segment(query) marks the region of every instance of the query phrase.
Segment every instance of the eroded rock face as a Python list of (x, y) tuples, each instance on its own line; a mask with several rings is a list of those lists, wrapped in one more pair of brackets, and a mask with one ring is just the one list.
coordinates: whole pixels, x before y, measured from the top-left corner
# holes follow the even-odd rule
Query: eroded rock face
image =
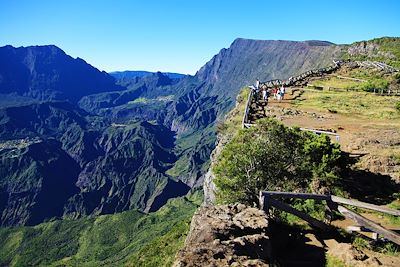
[(192, 219), (190, 231), (186, 240), (184, 248), (178, 253), (175, 262), (173, 266), (177, 267), (190, 266), (269, 266), (270, 252), (270, 241), (266, 232), (268, 224), (267, 216), (263, 211), (240, 204), (228, 205), (201, 207), (195, 214)]

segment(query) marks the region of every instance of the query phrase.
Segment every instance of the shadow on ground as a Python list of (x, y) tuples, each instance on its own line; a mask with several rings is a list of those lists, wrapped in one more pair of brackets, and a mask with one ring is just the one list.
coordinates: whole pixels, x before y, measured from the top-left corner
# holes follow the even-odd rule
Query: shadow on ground
[(351, 168), (351, 166), (355, 164), (362, 155), (356, 155), (344, 153), (343, 157), (344, 161), (343, 164), (346, 166), (341, 173), (343, 189), (351, 195), (349, 197), (362, 201), (374, 204), (381, 205), (388, 204), (397, 198), (393, 194), (400, 192), (400, 184), (396, 184), (391, 178), (390, 176), (377, 173), (373, 173), (368, 171)]
[(321, 244), (325, 244), (323, 240), (334, 239), (340, 242), (348, 242), (351, 241), (342, 236), (336, 230), (325, 232), (314, 230), (306, 230), (293, 226), (286, 225), (282, 223), (271, 221), (269, 227), (270, 231), (269, 235), (271, 240), (272, 248), (272, 255), (274, 255), (274, 259), (271, 259), (279, 265), (283, 267), (292, 266), (326, 266), (326, 262), (325, 249), (319, 245), (313, 243), (306, 235), (310, 234), (314, 235)]

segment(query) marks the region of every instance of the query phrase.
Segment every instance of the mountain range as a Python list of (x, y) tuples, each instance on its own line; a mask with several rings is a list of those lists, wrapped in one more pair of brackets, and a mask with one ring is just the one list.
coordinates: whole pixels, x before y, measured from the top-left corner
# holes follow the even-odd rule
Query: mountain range
[(0, 174), (0, 225), (34, 225), (53, 218), (77, 218), (89, 215), (114, 213), (132, 209), (149, 212), (159, 209), (170, 198), (184, 195), (192, 188), (201, 188), (204, 175), (208, 168), (210, 154), (216, 143), (216, 125), (234, 105), (236, 97), (242, 87), (254, 83), (257, 77), (260, 81), (278, 78), (284, 79), (311, 69), (327, 66), (336, 58), (342, 56), (347, 47), (321, 41), (267, 41), (243, 39), (236, 39), (229, 48), (223, 49), (201, 68), (194, 76), (166, 73), (125, 72), (108, 74), (97, 69), (79, 58), (73, 59), (56, 46), (0, 47)]

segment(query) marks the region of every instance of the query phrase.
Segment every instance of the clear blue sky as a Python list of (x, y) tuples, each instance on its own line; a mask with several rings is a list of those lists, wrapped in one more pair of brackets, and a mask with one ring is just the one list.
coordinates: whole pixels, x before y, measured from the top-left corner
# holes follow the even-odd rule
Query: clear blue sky
[(228, 47), (236, 37), (258, 39), (307, 40), (313, 39), (326, 40), (338, 43), (345, 43), (385, 36), (400, 36), (400, 1), (396, 0), (346, 0), (341, 1), (228, 0), (117, 0), (111, 1), (93, 0), (42, 0), (0, 0), (0, 46), (7, 45), (20, 46), (54, 44), (58, 46), (73, 57), (80, 57), (100, 69), (108, 71), (121, 70), (132, 70), (167, 71), (193, 74), (207, 61), (223, 47)]

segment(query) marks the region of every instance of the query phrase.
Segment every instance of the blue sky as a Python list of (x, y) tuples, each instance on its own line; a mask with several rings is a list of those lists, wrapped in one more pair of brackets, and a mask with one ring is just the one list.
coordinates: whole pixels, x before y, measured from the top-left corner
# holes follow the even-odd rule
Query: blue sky
[(80, 57), (100, 69), (108, 71), (121, 70), (132, 70), (167, 71), (193, 74), (222, 48), (227, 47), (238, 37), (256, 39), (307, 40), (314, 39), (331, 41), (337, 43), (347, 43), (384, 36), (400, 36), (400, 1), (394, 0), (359, 1), (355, 0), (322, 1), (246, 0), (124, 0), (83, 0), (79, 1), (35, 0), (0, 0), (0, 46), (7, 45), (20, 46), (54, 44), (58, 46), (73, 57)]

